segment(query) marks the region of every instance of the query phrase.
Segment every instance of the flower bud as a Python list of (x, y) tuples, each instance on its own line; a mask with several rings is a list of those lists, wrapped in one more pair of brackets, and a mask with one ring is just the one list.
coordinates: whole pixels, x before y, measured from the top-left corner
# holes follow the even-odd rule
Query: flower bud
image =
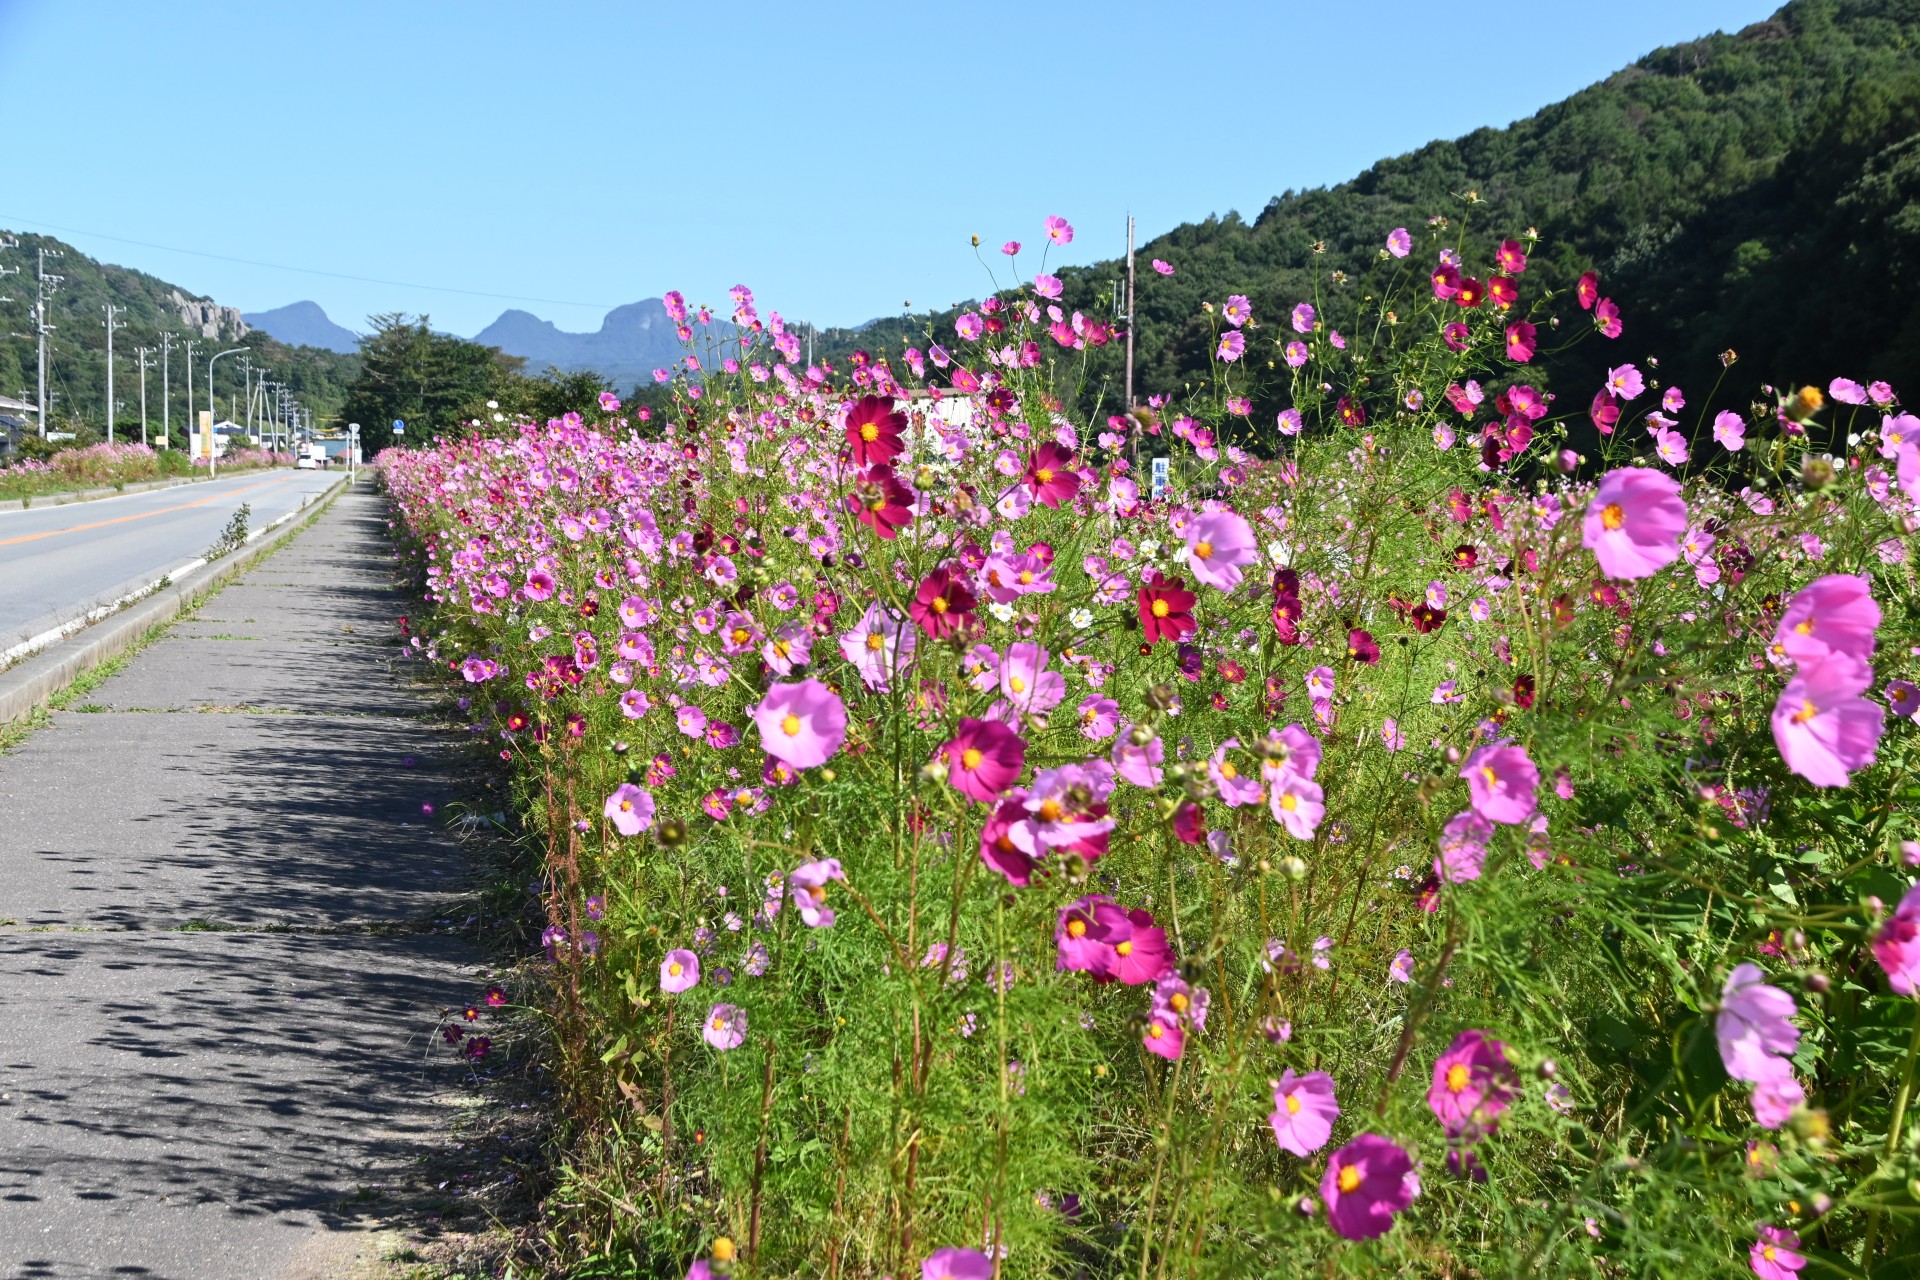
[(1801, 476), (1804, 485), (1810, 490), (1817, 492), (1829, 487), (1835, 480), (1836, 473), (1831, 461), (1824, 457), (1810, 455), (1803, 460)]
[(1831, 989), (1831, 981), (1828, 975), (1819, 971), (1813, 971), (1806, 974), (1803, 979), (1804, 986), (1807, 991), (1814, 994), (1825, 994)]
[(1136, 746), (1145, 747), (1155, 739), (1154, 731), (1150, 726), (1143, 724), (1137, 724), (1131, 730), (1128, 736), (1131, 743)]
[(687, 843), (688, 833), (685, 822), (673, 816), (661, 821), (656, 828), (657, 838), (662, 845), (669, 848), (679, 847)]
[(920, 773), (921, 780), (931, 785), (940, 785), (946, 781), (950, 771), (949, 766), (944, 756), (939, 756), (930, 761), (921, 768)]
[(1318, 1203), (1312, 1195), (1302, 1194), (1296, 1202), (1294, 1207), (1297, 1214), (1304, 1218), (1310, 1218), (1317, 1212)]
[(1540, 1079), (1547, 1080), (1553, 1079), (1557, 1074), (1558, 1069), (1556, 1061), (1550, 1057), (1541, 1061), (1536, 1069), (1536, 1073)]
[(1146, 700), (1149, 706), (1156, 711), (1165, 711), (1173, 705), (1177, 697), (1175, 690), (1167, 683), (1157, 683), (1148, 690)]
[(1306, 876), (1308, 869), (1306, 862), (1297, 855), (1289, 855), (1279, 860), (1279, 871), (1288, 878), (1296, 881), (1302, 879)]
[(714, 1239), (711, 1248), (711, 1256), (715, 1261), (724, 1263), (733, 1261), (736, 1255), (735, 1245), (730, 1238), (722, 1236)]
[(1577, 469), (1581, 457), (1572, 449), (1561, 449), (1555, 457), (1555, 464), (1558, 470), (1564, 473), (1570, 474)]

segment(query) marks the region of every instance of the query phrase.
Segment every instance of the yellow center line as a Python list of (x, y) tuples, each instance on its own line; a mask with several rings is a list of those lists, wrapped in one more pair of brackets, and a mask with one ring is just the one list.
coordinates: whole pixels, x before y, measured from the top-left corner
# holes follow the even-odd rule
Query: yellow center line
[(162, 509), (83, 524), (0, 540), (0, 546), (8, 546), (42, 539), (68, 533), (83, 531), (144, 519), (203, 506), (221, 499), (239, 495), (273, 484), (284, 483), (291, 476), (280, 476), (235, 490), (213, 495), (188, 503)]

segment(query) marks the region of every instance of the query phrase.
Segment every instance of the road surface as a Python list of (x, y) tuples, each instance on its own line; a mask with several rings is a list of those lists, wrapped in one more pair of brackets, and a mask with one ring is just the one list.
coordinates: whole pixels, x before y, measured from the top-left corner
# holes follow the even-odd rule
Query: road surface
[(139, 590), (201, 557), (220, 535), (241, 503), (250, 506), (249, 525), (254, 530), (295, 509), (340, 477), (337, 472), (289, 469), (249, 472), (215, 480), (73, 504), (0, 512), (0, 654), (128, 593)]

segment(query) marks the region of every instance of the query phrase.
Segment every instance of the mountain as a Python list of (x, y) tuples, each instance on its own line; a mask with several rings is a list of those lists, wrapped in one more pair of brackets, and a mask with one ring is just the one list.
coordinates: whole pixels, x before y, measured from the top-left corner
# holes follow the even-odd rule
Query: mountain
[[(1879, 377), (1920, 396), (1920, 47), (1920, 0), (1792, 0), (1766, 21), (1653, 52), (1595, 85), (1505, 128), (1485, 128), (1377, 163), (1347, 183), (1275, 196), (1251, 222), (1234, 213), (1179, 226), (1140, 247), (1136, 333), (1139, 394), (1167, 391), (1208, 377), (1210, 344), (1200, 304), (1247, 293), (1255, 315), (1275, 322), (1298, 301), (1321, 296), (1336, 325), (1347, 305), (1331, 271), (1354, 271), (1356, 293), (1389, 231), (1400, 225), (1423, 232), (1434, 215), (1470, 222), (1469, 245), (1485, 261), (1484, 241), (1537, 228), (1541, 238), (1523, 283), (1528, 295), (1571, 287), (1581, 270), (1595, 266), (1628, 325), (1621, 343), (1589, 342), (1555, 360), (1559, 387), (1582, 403), (1604, 362), (1659, 356), (1663, 379), (1682, 384), (1698, 408), (1721, 373), (1719, 353), (1734, 348), (1740, 358), (1714, 408), (1743, 408), (1760, 383)], [(949, 312), (825, 334), (829, 353), (925, 344), (929, 321), (938, 339), (958, 348)], [(1119, 263), (1061, 270), (1069, 306), (1099, 315)], [(1093, 388), (1110, 406), (1118, 396), (1121, 343), (1092, 354)], [(1271, 421), (1279, 393), (1270, 390), (1254, 421)], [(1176, 266), (1171, 278), (1145, 270), (1154, 257)]]
[(350, 355), (358, 350), (359, 337), (354, 332), (334, 323), (317, 303), (304, 300), (271, 310), (244, 314), (242, 318), (248, 326), (265, 331), (283, 343), (315, 347)]
[(551, 366), (566, 372), (591, 369), (618, 386), (652, 383), (652, 369), (672, 364), (683, 352), (661, 298), (651, 298), (617, 307), (606, 315), (598, 332), (572, 333), (523, 310), (509, 309), (474, 337), (472, 341), (524, 359), (530, 372)]
[[(46, 270), (62, 277), (50, 296), (48, 359), (49, 420), (54, 429), (104, 434), (106, 422), (106, 339), (104, 306), (115, 305), (114, 372), (117, 438), (139, 440), (142, 378), (139, 349), (147, 348), (146, 393), (150, 436), (157, 434), (166, 395), (176, 436), (189, 409), (186, 392), (186, 343), (193, 342), (194, 409), (206, 409), (207, 357), (225, 348), (244, 347), (248, 354), (229, 356), (215, 364), (216, 402), (222, 415), (245, 416), (244, 389), (264, 368), (321, 421), (336, 411), (359, 364), (356, 357), (308, 346), (288, 345), (250, 324), (239, 310), (141, 271), (99, 261), (50, 236), (0, 232), (0, 266), (20, 273), (6, 276), (0, 299), (0, 394), (32, 402), (35, 398), (36, 343), (30, 318), (39, 250), (47, 249)], [(161, 335), (171, 335), (171, 352), (162, 371)]]

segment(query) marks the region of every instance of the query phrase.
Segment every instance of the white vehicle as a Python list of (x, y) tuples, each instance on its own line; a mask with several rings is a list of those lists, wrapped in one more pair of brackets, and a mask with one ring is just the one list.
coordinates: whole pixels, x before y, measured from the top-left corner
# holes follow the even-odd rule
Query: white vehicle
[(317, 442), (309, 442), (301, 448), (296, 464), (298, 469), (318, 469), (325, 468), (329, 461), (325, 444)]

